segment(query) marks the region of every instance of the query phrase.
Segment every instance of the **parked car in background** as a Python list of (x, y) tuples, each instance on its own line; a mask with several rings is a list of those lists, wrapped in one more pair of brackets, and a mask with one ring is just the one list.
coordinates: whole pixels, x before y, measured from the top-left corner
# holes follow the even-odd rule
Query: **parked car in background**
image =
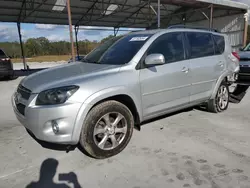
[[(78, 55), (80, 56), (75, 56), (75, 61), (80, 61), (86, 56), (82, 55)], [(71, 57), (70, 60), (69, 59), (68, 63), (72, 63), (73, 61)]]
[(6, 77), (8, 79), (12, 79), (13, 77), (13, 65), (11, 61), (11, 58), (5, 54), (5, 53), (1, 48), (0, 50), (0, 78)]
[(239, 51), (240, 65), (240, 70), (238, 80), (241, 82), (250, 83), (250, 42), (246, 47), (242, 48), (240, 52)]
[(22, 80), (12, 98), (12, 105), (17, 118), (38, 140), (69, 145), (81, 144), (88, 154), (96, 158), (106, 158), (117, 154), (123, 150), (129, 142), (133, 132), (133, 127), (147, 120), (166, 114), (203, 103), (207, 104), (207, 110), (216, 113), (223, 112), (228, 108), (229, 100), (228, 82), (227, 77), (232, 75), (239, 70), (239, 62), (232, 50), (227, 36), (221, 33), (204, 30), (181, 28), (174, 28), (161, 30), (149, 30), (131, 33), (127, 35), (115, 37), (102, 44), (87, 55), (82, 61), (41, 71), (27, 77)]

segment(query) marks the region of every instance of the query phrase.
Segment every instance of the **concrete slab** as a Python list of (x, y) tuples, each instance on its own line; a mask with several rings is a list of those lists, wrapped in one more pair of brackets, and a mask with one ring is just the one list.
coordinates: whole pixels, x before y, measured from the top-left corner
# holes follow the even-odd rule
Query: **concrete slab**
[[(224, 113), (218, 114), (214, 114), (194, 109), (159, 119), (143, 125), (140, 132), (135, 130), (131, 141), (125, 150), (116, 156), (105, 160), (97, 160), (87, 157), (78, 148), (68, 153), (64, 151), (55, 151), (43, 148), (36, 141), (30, 137), (22, 126), (17, 121), (12, 110), (10, 100), (11, 95), (22, 78), (18, 78), (17, 80), (0, 82), (1, 93), (0, 104), (0, 188), (22, 188), (34, 182), (41, 187), (58, 187), (107, 188), (111, 187), (132, 188), (153, 188), (151, 187), (164, 188), (168, 187), (175, 188), (185, 187), (214, 188), (245, 188), (250, 187), (250, 139), (249, 135), (250, 129), (249, 122), (250, 96), (248, 93), (240, 104), (231, 104), (228, 110)], [(64, 177), (61, 176), (62, 172), (66, 174)], [(68, 181), (59, 180), (59, 176), (63, 179)], [(41, 170), (41, 165), (45, 160), (45, 162)], [(55, 165), (57, 160), (58, 166)]]

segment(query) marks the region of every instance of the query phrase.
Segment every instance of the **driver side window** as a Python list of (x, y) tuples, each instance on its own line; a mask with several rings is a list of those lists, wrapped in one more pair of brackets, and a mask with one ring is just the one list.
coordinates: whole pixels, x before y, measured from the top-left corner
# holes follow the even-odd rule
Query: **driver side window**
[(147, 53), (147, 55), (158, 53), (163, 55), (165, 58), (165, 63), (171, 63), (179, 61), (184, 60), (184, 49), (182, 33), (178, 32), (174, 32), (172, 33), (168, 33), (161, 36), (154, 41), (150, 47)]

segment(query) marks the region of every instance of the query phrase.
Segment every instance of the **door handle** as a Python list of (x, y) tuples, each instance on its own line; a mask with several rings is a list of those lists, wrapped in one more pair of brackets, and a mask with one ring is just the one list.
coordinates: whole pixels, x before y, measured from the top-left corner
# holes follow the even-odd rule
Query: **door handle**
[(183, 67), (182, 70), (182, 72), (187, 73), (189, 72), (189, 68), (185, 67)]
[(224, 66), (224, 62), (222, 61), (220, 61), (218, 65), (221, 67), (223, 67)]

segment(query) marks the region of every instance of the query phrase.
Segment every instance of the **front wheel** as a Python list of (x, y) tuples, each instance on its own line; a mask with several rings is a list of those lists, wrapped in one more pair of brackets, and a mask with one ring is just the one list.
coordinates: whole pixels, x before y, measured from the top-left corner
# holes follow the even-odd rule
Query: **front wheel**
[(208, 111), (215, 113), (218, 113), (224, 111), (228, 108), (229, 102), (229, 89), (227, 83), (223, 82), (222, 82), (217, 91), (216, 97), (208, 102)]
[(84, 122), (82, 130), (80, 139), (80, 143), (84, 150), (91, 156), (95, 158), (100, 158), (98, 159), (107, 158), (113, 156), (119, 153), (126, 147), (130, 140), (132, 136), (134, 124), (133, 116), (129, 109), (123, 104), (116, 101), (106, 101), (94, 107), (88, 114)]

